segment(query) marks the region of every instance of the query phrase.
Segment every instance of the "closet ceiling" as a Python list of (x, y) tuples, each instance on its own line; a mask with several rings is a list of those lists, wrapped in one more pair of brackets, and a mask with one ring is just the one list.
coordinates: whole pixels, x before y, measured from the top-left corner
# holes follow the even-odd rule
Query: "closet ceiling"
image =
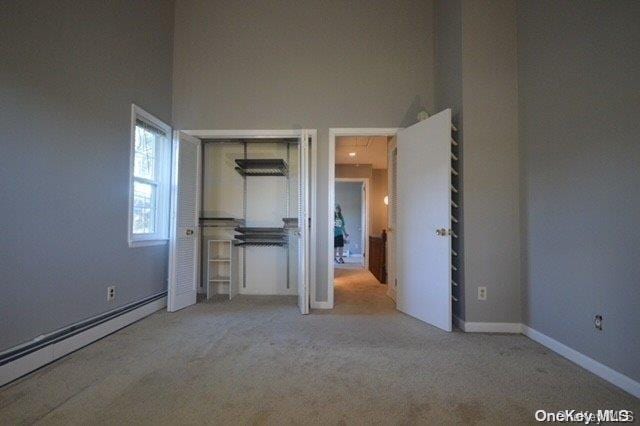
[[(336, 164), (371, 164), (374, 169), (387, 169), (387, 136), (363, 136), (361, 137), (336, 137), (336, 147), (335, 160)], [(355, 152), (355, 157), (348, 155)]]

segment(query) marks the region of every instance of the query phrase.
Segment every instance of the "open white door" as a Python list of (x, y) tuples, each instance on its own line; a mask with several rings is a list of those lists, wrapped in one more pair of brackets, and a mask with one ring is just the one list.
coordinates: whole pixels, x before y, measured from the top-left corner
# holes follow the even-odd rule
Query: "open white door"
[(309, 294), (309, 191), (309, 136), (307, 131), (303, 130), (300, 140), (298, 152), (298, 171), (299, 175), (298, 196), (298, 251), (297, 283), (298, 299), (298, 304), (302, 314), (308, 314), (310, 301)]
[(452, 330), (451, 295), (451, 239), (450, 235), (451, 221), (450, 189), (451, 181), (451, 153), (450, 149), (451, 131), (451, 110), (447, 109), (425, 120), (398, 132), (397, 139), (397, 197), (396, 204), (397, 254), (396, 261), (398, 286), (397, 291), (397, 307), (400, 311), (447, 331)]
[(200, 207), (200, 165), (201, 147), (200, 140), (176, 130), (174, 134), (173, 153), (170, 240), (168, 295), (168, 311), (175, 311), (196, 303), (199, 257), (199, 230), (198, 223)]

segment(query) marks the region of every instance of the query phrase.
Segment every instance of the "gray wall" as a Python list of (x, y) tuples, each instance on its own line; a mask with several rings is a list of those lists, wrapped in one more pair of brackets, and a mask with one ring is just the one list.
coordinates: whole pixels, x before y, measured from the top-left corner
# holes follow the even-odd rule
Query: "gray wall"
[[(525, 273), (524, 322), (531, 327), (627, 375), (636, 381), (640, 380), (640, 314), (640, 263), (638, 254), (640, 245), (640, 142), (640, 3), (632, 1), (602, 2), (583, 1), (565, 2), (535, 0), (518, 2), (518, 36), (520, 141), (523, 153), (525, 195), (523, 209), (528, 214), (523, 224), (524, 254), (529, 256)], [(597, 313), (604, 315), (604, 330), (600, 332), (594, 329), (593, 318)]]
[[(437, 0), (435, 4), (436, 21), (435, 44), (435, 103), (437, 112), (451, 107), (452, 113), (452, 120), (458, 131), (455, 136), (458, 143), (457, 154), (459, 158), (458, 167), (458, 177), (452, 176), (452, 184), (461, 191), (452, 198), (461, 207), (455, 213), (460, 220), (464, 214), (464, 140), (463, 135), (464, 121), (462, 116), (463, 110), (462, 77), (462, 0)], [(453, 314), (465, 321), (465, 299), (464, 294), (465, 288), (464, 271), (464, 222), (459, 220), (458, 224), (452, 226), (460, 238), (452, 240), (452, 247), (459, 254), (458, 271), (453, 271), (453, 280), (459, 285), (452, 289), (454, 296), (459, 300), (453, 304)]]
[[(463, 178), (464, 182), (464, 226), (465, 320), (473, 322), (521, 322), (520, 258), (518, 122), (516, 1), (512, 0), (466, 1), (462, 3), (462, 81), (464, 140)], [(477, 297), (478, 286), (487, 286), (487, 301), (479, 301)]]
[(346, 231), (349, 235), (348, 239), (349, 243), (344, 246), (352, 254), (362, 254), (362, 238), (363, 234), (362, 213), (362, 189), (363, 183), (359, 182), (336, 182), (335, 189), (335, 195), (336, 203), (340, 205), (345, 222), (345, 227)]
[[(457, 134), (461, 161), (457, 165), (461, 176), (452, 181), (463, 193), (453, 198), (463, 207), (457, 213), (463, 219), (459, 231), (463, 238), (454, 242), (462, 256), (462, 274), (456, 273), (454, 278), (460, 285), (454, 292), (460, 294), (459, 303), (454, 304), (454, 314), (467, 322), (520, 322), (521, 312), (519, 213), (519, 160), (518, 151), (516, 5), (515, 0), (498, 0), (490, 2), (442, 0), (436, 2), (436, 43), (435, 88), (437, 109), (452, 108), (454, 122), (459, 130)], [(487, 301), (477, 300), (478, 286), (487, 286)]]
[(373, 169), (372, 177), (370, 181), (370, 219), (371, 227), (369, 231), (369, 236), (381, 237), (382, 231), (388, 229), (388, 207), (384, 202), (384, 197), (389, 195), (388, 192), (388, 174), (387, 169)]
[(433, 113), (433, 49), (434, 15), (432, 1), (414, 0), (390, 1), (380, 0), (340, 1), (290, 0), (233, 2), (220, 1), (178, 1), (176, 5), (174, 88), (174, 125), (180, 129), (256, 129), (305, 127), (318, 129), (318, 236), (317, 299), (321, 301), (327, 298), (327, 232), (328, 226), (327, 207), (328, 133), (329, 127), (395, 127), (413, 124), (421, 107)]
[[(0, 237), (0, 351), (43, 334), (166, 289), (167, 247), (131, 248), (127, 246), (127, 225), (130, 131), (130, 103), (135, 102), (166, 121), (171, 119), (171, 75), (173, 2), (113, 1), (57, 1), (23, 1), (0, 1), (0, 142), (0, 219), (2, 226)], [(106, 302), (106, 288), (116, 284), (116, 302)]]

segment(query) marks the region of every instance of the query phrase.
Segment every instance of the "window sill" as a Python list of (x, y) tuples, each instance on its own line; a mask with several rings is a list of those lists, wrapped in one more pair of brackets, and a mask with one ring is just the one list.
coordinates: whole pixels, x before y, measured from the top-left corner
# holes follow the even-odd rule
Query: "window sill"
[(153, 239), (151, 240), (141, 240), (129, 241), (129, 247), (132, 248), (142, 247), (155, 246), (163, 245), (167, 244), (169, 240), (167, 239)]

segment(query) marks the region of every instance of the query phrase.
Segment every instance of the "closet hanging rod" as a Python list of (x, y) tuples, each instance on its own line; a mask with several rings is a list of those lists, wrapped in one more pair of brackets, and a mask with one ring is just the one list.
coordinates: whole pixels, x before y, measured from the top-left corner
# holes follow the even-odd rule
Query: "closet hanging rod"
[(244, 219), (233, 218), (209, 217), (199, 217), (199, 223), (200, 227), (207, 228), (230, 228), (232, 229), (238, 226), (244, 226), (245, 222)]

